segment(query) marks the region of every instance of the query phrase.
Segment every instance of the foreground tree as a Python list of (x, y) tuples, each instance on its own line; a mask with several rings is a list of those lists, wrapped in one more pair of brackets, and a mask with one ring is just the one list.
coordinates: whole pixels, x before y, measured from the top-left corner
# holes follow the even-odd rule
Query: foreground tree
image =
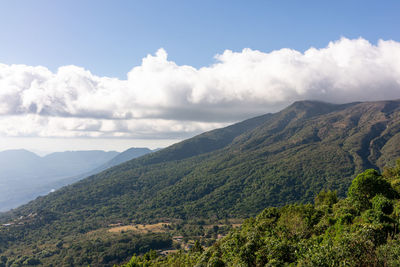
[(348, 191), (348, 196), (354, 203), (360, 211), (362, 211), (370, 208), (372, 204), (371, 204), (370, 200), (378, 194), (382, 195), (389, 199), (393, 199), (398, 197), (398, 193), (394, 190), (389, 182), (377, 171), (373, 169), (369, 169), (364, 172), (360, 174), (353, 180), (351, 185)]

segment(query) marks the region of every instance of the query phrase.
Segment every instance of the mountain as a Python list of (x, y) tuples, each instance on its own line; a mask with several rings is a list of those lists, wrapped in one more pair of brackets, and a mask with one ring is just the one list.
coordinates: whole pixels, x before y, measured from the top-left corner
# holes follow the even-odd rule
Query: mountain
[(81, 174), (92, 170), (111, 160), (120, 154), (115, 151), (111, 151), (107, 152), (98, 150), (92, 150), (90, 151), (72, 151), (58, 152), (52, 153), (43, 157), (43, 161), (46, 166), (46, 169), (54, 171), (56, 173), (61, 173), (65, 176), (71, 176)]
[(207, 132), (164, 149), (118, 165), (40, 198), (3, 215), (2, 223), (12, 221), (16, 224), (21, 223), (24, 227), (8, 227), (0, 233), (3, 249), (28, 242), (59, 240), (68, 240), (115, 223), (151, 222), (175, 219), (224, 218), (228, 217), (243, 218), (255, 215), (268, 206), (282, 206), (289, 203), (299, 202), (303, 203), (310, 202), (321, 189), (337, 190), (343, 198), (354, 175), (368, 168), (381, 168), (392, 163), (400, 154), (400, 100), (388, 101), (343, 104), (339, 105), (313, 101), (296, 102), (282, 111), (257, 117), (220, 129)]
[(100, 172), (106, 169), (151, 152), (149, 148), (134, 148), (134, 147), (120, 153), (113, 151), (106, 152), (98, 150), (86, 151), (73, 151), (57, 152), (41, 157), (27, 150), (7, 150), (0, 153), (0, 211), (5, 211), (23, 204), (35, 198), (40, 195), (48, 194), (49, 192), (80, 180), (86, 177)]
[(22, 150), (8, 150), (0, 152), (0, 177), (15, 176), (15, 175), (22, 176), (26, 176), (30, 174), (31, 170), (35, 170), (35, 172), (40, 171), (40, 167), (39, 167), (41, 160), (39, 156), (32, 152), (26, 150), (20, 149)]
[[(107, 162), (117, 156), (118, 152), (112, 151), (108, 152), (100, 151), (69, 151), (52, 153), (44, 157), (40, 157), (32, 152), (25, 150), (8, 150), (0, 152), (0, 211), (4, 211), (16, 207), (29, 201), (40, 195), (46, 194), (55, 189), (67, 184), (66, 181), (76, 176), (89, 171)], [(77, 181), (75, 177), (73, 181)]]
[[(93, 166), (90, 170), (75, 176), (71, 176), (61, 179), (59, 179), (47, 185), (47, 187), (51, 187), (53, 189), (57, 189), (63, 186), (68, 185), (83, 179), (87, 177), (98, 173), (112, 167), (133, 159), (160, 149), (151, 150), (147, 148), (138, 148), (132, 147), (118, 154), (110, 160), (104, 163), (97, 167)], [(100, 162), (104, 158), (101, 157), (93, 159)]]
[(132, 147), (122, 152), (104, 164), (97, 168), (93, 170), (93, 174), (104, 170), (109, 168), (120, 164), (135, 158), (137, 158), (152, 152), (154, 152), (148, 148), (140, 148)]

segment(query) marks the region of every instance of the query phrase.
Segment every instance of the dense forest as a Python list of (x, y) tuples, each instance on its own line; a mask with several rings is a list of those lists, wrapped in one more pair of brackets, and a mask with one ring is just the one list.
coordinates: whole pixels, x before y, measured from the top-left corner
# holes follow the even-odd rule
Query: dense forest
[(383, 175), (373, 169), (369, 169), (357, 176), (352, 182), (348, 190), (347, 198), (339, 199), (336, 191), (322, 191), (316, 196), (313, 204), (290, 204), (279, 208), (273, 207), (267, 208), (254, 218), (247, 219), (239, 229), (230, 231), (228, 235), (205, 250), (198, 241), (187, 253), (181, 251), (167, 257), (159, 256), (153, 251), (147, 253), (142, 256), (133, 256), (127, 264), (121, 265), (125, 267), (148, 266), (400, 266), (400, 237), (399, 233), (400, 219), (400, 159), (396, 167), (385, 169)]

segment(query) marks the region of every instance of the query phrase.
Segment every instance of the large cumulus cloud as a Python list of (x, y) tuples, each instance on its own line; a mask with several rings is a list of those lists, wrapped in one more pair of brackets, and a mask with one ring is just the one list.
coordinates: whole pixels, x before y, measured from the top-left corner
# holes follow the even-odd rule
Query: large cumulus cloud
[(216, 57), (216, 64), (198, 69), (190, 66), (180, 66), (168, 59), (166, 51), (160, 48), (155, 55), (149, 55), (143, 59), (142, 64), (133, 68), (124, 80), (97, 76), (82, 68), (75, 66), (60, 67), (55, 74), (44, 67), (0, 64), (0, 134), (10, 136), (124, 137), (131, 138), (180, 138), (259, 114), (276, 111), (296, 100), (312, 99), (338, 103), (358, 101), (400, 98), (400, 42), (379, 40), (376, 46), (361, 38), (352, 40), (343, 38), (321, 49), (311, 48), (303, 53), (292, 49), (281, 49), (267, 53), (255, 50), (245, 49), (240, 52), (225, 51)]

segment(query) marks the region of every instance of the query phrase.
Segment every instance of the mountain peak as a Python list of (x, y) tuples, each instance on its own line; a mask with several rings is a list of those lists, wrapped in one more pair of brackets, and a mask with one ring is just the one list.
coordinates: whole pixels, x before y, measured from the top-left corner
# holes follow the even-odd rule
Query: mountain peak
[(300, 101), (296, 101), (294, 102), (289, 106), (285, 109), (290, 109), (290, 110), (294, 109), (303, 110), (318, 109), (322, 109), (333, 108), (339, 106), (339, 104), (335, 104), (321, 101), (315, 100), (302, 100)]
[(12, 159), (16, 158), (27, 159), (40, 159), (40, 156), (39, 156), (33, 152), (23, 149), (10, 149), (12, 150), (8, 150), (2, 151), (0, 153), (0, 158), (8, 159), (12, 158)]
[(304, 100), (300, 101), (297, 101), (292, 104), (280, 112), (285, 114), (288, 113), (293, 112), (297, 114), (296, 118), (307, 118), (320, 115), (347, 108), (347, 107), (355, 105), (361, 102), (356, 102), (344, 104), (337, 104), (331, 103), (315, 100)]

